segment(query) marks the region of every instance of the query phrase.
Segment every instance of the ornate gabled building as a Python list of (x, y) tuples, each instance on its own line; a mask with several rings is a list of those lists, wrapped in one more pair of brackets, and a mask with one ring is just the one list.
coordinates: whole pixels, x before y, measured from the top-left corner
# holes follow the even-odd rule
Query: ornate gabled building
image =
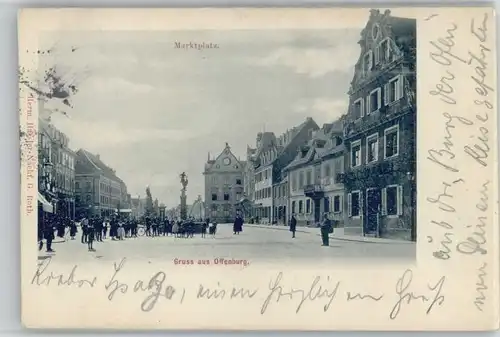
[[(281, 182), (286, 178), (282, 171), (294, 158), (298, 148), (310, 139), (314, 131), (319, 129), (318, 125), (311, 117), (307, 117), (305, 121), (299, 125), (289, 130), (279, 137), (275, 137), (273, 133), (265, 139), (258, 136), (257, 141), (257, 153), (251, 157), (249, 162), (253, 167), (254, 181), (255, 181), (253, 205), (254, 205), (254, 217), (264, 223), (276, 223), (279, 219), (286, 224), (287, 214), (286, 207), (274, 210), (274, 193), (279, 190), (272, 187), (282, 186)], [(266, 144), (261, 143), (266, 140)]]
[(209, 154), (203, 173), (205, 177), (205, 210), (204, 215), (214, 221), (221, 223), (233, 222), (235, 217), (241, 210), (239, 202), (243, 196), (243, 174), (246, 162), (239, 160), (232, 152), (228, 143), (216, 158), (212, 159)]
[(361, 33), (359, 58), (355, 66), (355, 71), (349, 92), (350, 104), (344, 131), (344, 141), (347, 151), (345, 173), (342, 177), (347, 195), (347, 216), (345, 226), (345, 233), (414, 239), (415, 212), (416, 136), (416, 20), (391, 16), (390, 11), (371, 10), (369, 20)]
[(312, 139), (297, 150), (296, 157), (284, 170), (287, 175), (289, 183), (289, 204), (290, 214), (294, 214), (299, 225), (315, 225), (320, 222), (323, 214), (328, 214), (330, 220), (337, 220), (341, 225), (344, 221), (344, 185), (337, 179), (337, 175), (343, 173), (344, 165), (343, 125), (344, 119), (342, 118), (333, 123), (324, 124), (322, 128), (314, 133)]

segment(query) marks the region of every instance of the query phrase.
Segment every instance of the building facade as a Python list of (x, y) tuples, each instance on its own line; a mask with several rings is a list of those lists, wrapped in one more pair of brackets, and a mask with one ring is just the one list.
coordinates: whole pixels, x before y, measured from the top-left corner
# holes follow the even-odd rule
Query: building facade
[(69, 138), (63, 133), (48, 122), (40, 119), (38, 136), (39, 146), (39, 190), (44, 196), (45, 200), (49, 201), (52, 205), (53, 214), (71, 219), (75, 219), (75, 159), (76, 155), (69, 147)]
[[(305, 121), (299, 125), (287, 131), (279, 137), (269, 136), (265, 147), (260, 146), (261, 150), (256, 153), (251, 159), (251, 163), (254, 167), (255, 195), (253, 202), (255, 206), (255, 216), (260, 223), (270, 223), (277, 222), (280, 216), (279, 209), (283, 212), (283, 208), (274, 207), (274, 191), (273, 186), (282, 185), (282, 181), (286, 179), (286, 175), (283, 174), (283, 169), (295, 158), (298, 148), (307, 142), (312, 136), (313, 132), (319, 129), (318, 125), (311, 117), (307, 117)], [(288, 214), (281, 215), (281, 221), (287, 224)]]
[(289, 205), (290, 213), (295, 215), (298, 225), (317, 225), (321, 220), (323, 214), (327, 214), (330, 220), (335, 220), (338, 225), (342, 226), (344, 222), (344, 185), (338, 180), (337, 175), (344, 172), (344, 157), (345, 149), (342, 138), (343, 130), (343, 119), (330, 124), (326, 124), (319, 130), (315, 132), (309, 143), (300, 147), (295, 158), (285, 169), (289, 183)]
[(76, 180), (75, 187), (77, 203), (77, 212), (80, 217), (93, 215), (108, 216), (115, 214), (120, 210), (131, 208), (128, 204), (128, 196), (126, 184), (117, 176), (115, 170), (104, 164), (99, 155), (95, 155), (81, 148), (77, 153), (76, 168)]
[(287, 225), (287, 220), (288, 198), (288, 179), (285, 175), (284, 179), (274, 184), (273, 185), (273, 224), (282, 225)]
[(347, 153), (345, 173), (342, 177), (347, 193), (347, 216), (344, 231), (349, 234), (370, 235), (415, 240), (414, 226), (416, 222), (415, 204), (416, 196), (416, 95), (416, 20), (394, 17), (387, 11), (372, 10), (367, 25), (362, 31), (359, 43), (361, 48), (360, 56), (355, 66), (355, 72), (349, 93), (350, 105), (344, 132), (344, 139)]
[(246, 163), (237, 159), (237, 158), (231, 151), (230, 145), (226, 143), (226, 145), (222, 152), (214, 159), (209, 156), (203, 172), (205, 180), (205, 216), (219, 223), (224, 223), (233, 222), (236, 215), (242, 211), (239, 201), (243, 198), (244, 187), (243, 182), (243, 175)]

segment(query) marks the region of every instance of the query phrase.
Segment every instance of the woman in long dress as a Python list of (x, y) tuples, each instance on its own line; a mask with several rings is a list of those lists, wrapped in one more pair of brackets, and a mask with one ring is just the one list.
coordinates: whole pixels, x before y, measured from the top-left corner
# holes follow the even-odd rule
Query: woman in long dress
[(179, 227), (179, 226), (178, 222), (174, 221), (173, 220), (172, 231), (172, 235), (173, 233), (174, 237), (178, 237)]

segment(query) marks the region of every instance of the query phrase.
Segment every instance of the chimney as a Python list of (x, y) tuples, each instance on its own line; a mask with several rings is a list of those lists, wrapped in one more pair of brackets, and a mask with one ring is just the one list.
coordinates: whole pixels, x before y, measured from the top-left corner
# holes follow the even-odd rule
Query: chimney
[(96, 154), (96, 158), (100, 160), (100, 155), (98, 154)]

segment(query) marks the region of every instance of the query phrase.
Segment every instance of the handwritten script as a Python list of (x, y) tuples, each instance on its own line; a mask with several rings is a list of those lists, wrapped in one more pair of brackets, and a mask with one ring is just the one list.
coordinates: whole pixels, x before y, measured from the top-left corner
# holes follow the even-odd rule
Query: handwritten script
[(143, 299), (140, 303), (140, 311), (150, 312), (159, 305), (183, 305), (187, 300), (219, 302), (230, 301), (243, 301), (249, 305), (254, 305), (261, 315), (277, 310), (281, 311), (291, 308), (295, 314), (301, 313), (306, 307), (310, 310), (320, 309), (325, 313), (335, 308), (356, 303), (360, 305), (368, 302), (380, 305), (380, 310), (386, 310), (391, 320), (397, 319), (405, 307), (415, 307), (407, 311), (408, 315), (415, 315), (415, 308), (428, 315), (445, 302), (444, 288), (446, 279), (444, 275), (436, 281), (430, 283), (423, 287), (413, 282), (413, 271), (407, 269), (394, 283), (393, 291), (389, 293), (366, 291), (361, 292), (330, 276), (315, 276), (308, 284), (293, 284), (293, 278), (287, 279), (284, 272), (279, 272), (270, 279), (267, 287), (254, 287), (250, 288), (233, 284), (229, 287), (221, 286), (220, 282), (209, 284), (199, 283), (197, 287), (189, 288), (169, 278), (167, 271), (158, 271), (147, 277), (133, 281), (121, 279), (128, 262), (125, 258), (113, 264), (110, 275), (104, 282), (99, 282), (97, 276), (85, 276), (78, 273), (79, 269), (76, 264), (67, 274), (51, 271), (51, 259), (49, 258), (39, 265), (32, 279), (32, 284), (41, 287), (54, 287), (93, 288), (104, 293), (112, 303), (118, 296), (126, 296), (133, 293), (141, 295)]
[[(428, 92), (442, 119), (440, 138), (428, 149), (426, 158), (430, 164), (429, 169), (435, 168), (445, 178), (434, 186), (434, 194), (426, 196), (425, 200), (431, 206), (432, 214), (427, 242), (433, 246), (431, 250), (432, 256), (438, 260), (447, 261), (454, 257), (472, 259), (478, 262), (476, 269), (463, 271), (476, 274), (476, 288), (471, 302), (477, 310), (482, 312), (487, 299), (487, 263), (489, 228), (492, 222), (492, 196), (493, 190), (492, 175), (497, 173), (493, 171), (491, 154), (493, 143), (490, 128), (497, 126), (492, 123), (492, 117), (495, 113), (495, 86), (494, 71), (493, 38), (489, 31), (491, 16), (486, 12), (469, 19), (467, 24), (450, 21), (437, 37), (429, 41), (429, 57), (439, 75), (434, 87)], [(458, 200), (467, 195), (467, 199)], [(474, 220), (469, 216), (475, 215)]]

